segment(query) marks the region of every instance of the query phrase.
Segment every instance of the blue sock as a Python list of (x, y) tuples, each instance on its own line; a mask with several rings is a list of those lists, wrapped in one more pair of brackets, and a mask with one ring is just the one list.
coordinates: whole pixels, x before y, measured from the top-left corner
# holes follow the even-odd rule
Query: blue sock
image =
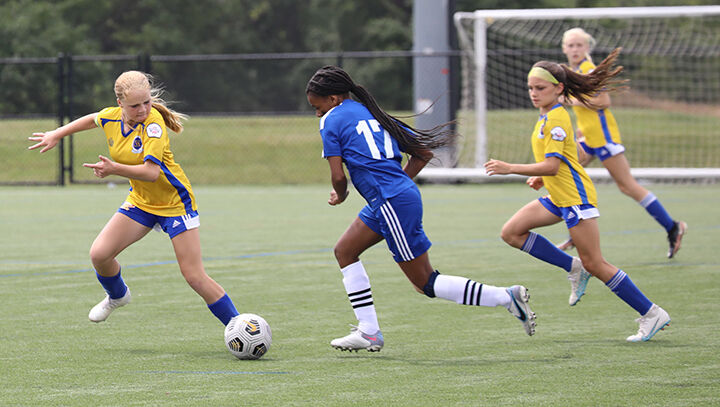
[(642, 315), (646, 314), (653, 304), (634, 284), (628, 275), (620, 269), (605, 285), (613, 291), (613, 292), (625, 302)]
[(652, 192), (649, 192), (647, 196), (640, 201), (640, 205), (644, 207), (649, 214), (660, 224), (664, 227), (667, 232), (671, 232), (670, 231), (674, 225), (674, 221), (673, 220), (663, 206)]
[(529, 235), (522, 247), (521, 250), (528, 253), (534, 257), (551, 264), (564, 269), (569, 273), (572, 265), (573, 257), (561, 250), (541, 235), (533, 232), (529, 232)]
[(127, 287), (122, 278), (120, 270), (115, 276), (108, 277), (102, 276), (96, 272), (96, 276), (98, 280), (104, 289), (111, 299), (116, 299), (121, 298), (125, 295), (127, 291)]
[(208, 307), (213, 314), (225, 325), (229, 323), (231, 319), (239, 314), (234, 305), (232, 301), (226, 293), (225, 295), (212, 304), (208, 304)]

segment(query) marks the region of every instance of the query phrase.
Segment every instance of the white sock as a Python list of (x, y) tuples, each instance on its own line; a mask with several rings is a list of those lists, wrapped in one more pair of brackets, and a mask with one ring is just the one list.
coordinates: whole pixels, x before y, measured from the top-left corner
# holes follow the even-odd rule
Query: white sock
[(373, 301), (369, 278), (361, 262), (360, 260), (341, 269), (343, 276), (343, 283), (352, 307), (358, 321), (358, 328), (364, 333), (369, 334), (373, 334), (379, 330), (379, 326)]
[(500, 305), (507, 307), (511, 300), (509, 294), (502, 288), (479, 283), (463, 277), (452, 276), (443, 274), (438, 274), (433, 288), (436, 296), (448, 300), (465, 305), (476, 305), (492, 307)]

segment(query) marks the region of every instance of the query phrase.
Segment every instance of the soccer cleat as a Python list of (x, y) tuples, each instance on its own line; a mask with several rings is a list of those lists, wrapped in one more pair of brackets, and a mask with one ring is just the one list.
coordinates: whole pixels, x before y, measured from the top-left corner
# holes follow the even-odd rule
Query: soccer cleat
[(687, 224), (681, 221), (679, 222), (674, 222), (673, 228), (668, 233), (668, 239), (669, 245), (668, 258), (673, 258), (676, 253), (680, 250), (682, 238), (687, 231)]
[(574, 256), (572, 263), (571, 271), (569, 272), (567, 277), (571, 284), (571, 293), (569, 299), (569, 305), (572, 306), (576, 305), (584, 294), (589, 280), (591, 276), (591, 274), (585, 270), (580, 259)]
[(528, 304), (529, 298), (528, 290), (523, 286), (515, 285), (505, 289), (512, 299), (508, 308), (508, 309), (511, 314), (521, 321), (526, 332), (530, 336), (534, 335), (536, 323), (536, 315), (530, 308)]
[(337, 338), (331, 341), (331, 346), (342, 351), (354, 351), (356, 352), (361, 349), (365, 349), (371, 352), (379, 352), (382, 348), (384, 344), (384, 339), (380, 329), (372, 335), (365, 334), (356, 327), (354, 325), (349, 335), (339, 338)]
[(568, 237), (566, 240), (556, 246), (559, 250), (565, 251), (573, 249), (575, 246), (571, 237)]
[(671, 321), (668, 313), (663, 309), (655, 304), (653, 304), (646, 314), (636, 320), (639, 324), (639, 328), (637, 334), (630, 336), (626, 339), (629, 342), (633, 342), (648, 341), (659, 331), (664, 329)]
[(129, 303), (131, 299), (131, 294), (129, 288), (128, 288), (124, 296), (117, 299), (111, 299), (107, 293), (105, 298), (91, 309), (88, 316), (91, 321), (97, 323), (106, 320), (108, 317), (116, 308), (121, 307)]

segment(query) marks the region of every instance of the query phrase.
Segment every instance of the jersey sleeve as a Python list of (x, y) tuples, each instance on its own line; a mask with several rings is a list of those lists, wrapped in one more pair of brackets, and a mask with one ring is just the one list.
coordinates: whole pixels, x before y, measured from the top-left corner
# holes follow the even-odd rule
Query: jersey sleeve
[(109, 114), (114, 108), (112, 107), (107, 107), (103, 109), (95, 116), (94, 121), (97, 127), (102, 128), (104, 128), (104, 124), (107, 123), (101, 119), (106, 118)]
[(562, 122), (555, 120), (548, 120), (543, 129), (545, 145), (544, 148), (544, 157), (563, 157), (563, 153), (565, 148), (565, 144), (569, 142), (568, 137), (573, 133), (563, 125)]
[(323, 148), (322, 157), (325, 158), (332, 156), (342, 156), (342, 150), (337, 126), (333, 120), (326, 120), (332, 118), (327, 117), (321, 121), (320, 133), (322, 138)]
[(169, 142), (167, 131), (164, 121), (160, 117), (160, 120), (155, 120), (147, 123), (143, 135), (145, 148), (143, 161), (151, 160), (153, 162), (159, 165), (162, 163), (163, 154)]
[(591, 62), (587, 60), (584, 60), (579, 67), (580, 73), (584, 74), (588, 74), (592, 72), (595, 68), (595, 65)]

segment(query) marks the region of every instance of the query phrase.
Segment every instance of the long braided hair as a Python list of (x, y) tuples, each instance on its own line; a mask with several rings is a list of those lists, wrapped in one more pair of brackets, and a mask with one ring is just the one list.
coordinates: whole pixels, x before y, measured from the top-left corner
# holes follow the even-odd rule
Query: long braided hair
[(354, 82), (347, 72), (340, 67), (327, 65), (317, 70), (307, 84), (306, 93), (313, 93), (319, 96), (341, 95), (352, 93), (370, 112), (380, 124), (400, 145), (403, 150), (416, 157), (421, 158), (419, 151), (438, 148), (453, 143), (457, 135), (452, 128), (453, 122), (448, 122), (427, 130), (417, 129), (382, 110), (374, 98), (365, 87)]
[(532, 66), (543, 68), (549, 72), (560, 82), (564, 84), (563, 96), (567, 98), (571, 96), (587, 107), (595, 110), (599, 109), (588, 100), (596, 93), (600, 91), (611, 91), (619, 88), (620, 85), (628, 81), (615, 78), (623, 71), (623, 66), (615, 66), (615, 63), (622, 48), (616, 48), (591, 72), (587, 74), (581, 74), (574, 71), (565, 65), (547, 61), (539, 61)]

